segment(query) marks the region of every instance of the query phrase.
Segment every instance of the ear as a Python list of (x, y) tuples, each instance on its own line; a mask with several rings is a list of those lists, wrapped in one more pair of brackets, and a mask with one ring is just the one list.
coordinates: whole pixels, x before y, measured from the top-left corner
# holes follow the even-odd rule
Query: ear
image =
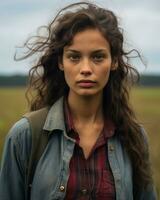
[(64, 70), (62, 60), (63, 59), (59, 57), (58, 60), (58, 65), (60, 70), (63, 71)]
[(118, 67), (118, 61), (116, 60), (112, 62), (111, 67), (111, 71), (113, 71), (117, 69)]
[(58, 65), (60, 70), (63, 71), (64, 69), (62, 63), (59, 63)]

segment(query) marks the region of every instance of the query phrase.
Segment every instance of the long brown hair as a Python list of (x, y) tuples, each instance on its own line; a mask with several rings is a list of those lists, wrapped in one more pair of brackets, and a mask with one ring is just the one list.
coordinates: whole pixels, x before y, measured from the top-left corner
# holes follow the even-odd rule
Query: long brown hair
[[(129, 62), (131, 53), (134, 51), (139, 58), (140, 54), (134, 49), (128, 52), (125, 51), (123, 45), (123, 31), (119, 26), (117, 18), (113, 12), (99, 7), (90, 3), (81, 2), (69, 5), (61, 10), (49, 25), (41, 28), (48, 30), (46, 36), (37, 36), (35, 41), (33, 43), (33, 37), (28, 39), (25, 44), (28, 49), (28, 51), (22, 59), (26, 58), (34, 54), (38, 54), (39, 58), (35, 65), (31, 69), (29, 75), (29, 87), (27, 93), (28, 100), (30, 105), (30, 110), (36, 110), (45, 106), (50, 106), (59, 98), (65, 94), (69, 89), (66, 83), (63, 72), (59, 70), (58, 64), (60, 59), (62, 58), (64, 46), (71, 44), (73, 38), (75, 34), (88, 28), (95, 28), (100, 30), (100, 31), (110, 44), (111, 50), (112, 61), (118, 65), (117, 69), (111, 72), (109, 80), (104, 90), (104, 112), (109, 116), (116, 126), (116, 132), (122, 143), (126, 149), (130, 157), (133, 168), (133, 176), (134, 184), (143, 187), (152, 182), (151, 170), (150, 169), (150, 164), (148, 160), (148, 152), (144, 137), (142, 133), (142, 129), (137, 122), (135, 115), (129, 103), (129, 86), (140, 76), (136, 70)], [(33, 91), (34, 95), (29, 98), (30, 91)]]

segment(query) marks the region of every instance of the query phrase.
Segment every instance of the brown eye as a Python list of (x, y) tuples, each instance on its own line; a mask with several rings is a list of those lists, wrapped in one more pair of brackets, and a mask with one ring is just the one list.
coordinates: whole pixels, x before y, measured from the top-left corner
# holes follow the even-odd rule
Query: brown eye
[(103, 61), (105, 57), (105, 55), (101, 54), (95, 54), (97, 55), (93, 55), (93, 57), (92, 57), (94, 61), (99, 62)]
[(72, 55), (68, 55), (68, 58), (72, 61), (79, 61), (80, 59), (80, 55), (74, 54), (70, 54)]

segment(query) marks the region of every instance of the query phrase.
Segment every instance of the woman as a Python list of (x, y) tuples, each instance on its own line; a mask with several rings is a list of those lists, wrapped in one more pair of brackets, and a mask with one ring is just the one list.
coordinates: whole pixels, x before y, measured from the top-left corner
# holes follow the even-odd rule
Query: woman
[[(153, 188), (146, 137), (143, 129), (138, 123), (128, 101), (128, 86), (133, 82), (132, 77), (138, 76), (138, 72), (128, 63), (130, 53), (125, 52), (123, 48), (123, 36), (118, 24), (116, 16), (110, 11), (89, 3), (79, 3), (70, 5), (62, 10), (51, 23), (48, 27), (48, 33), (46, 37), (39, 37), (32, 47), (29, 39), (26, 44), (29, 49), (27, 57), (35, 53), (42, 53), (36, 65), (31, 69), (30, 76), (30, 85), (29, 90), (33, 89), (36, 94), (30, 101), (30, 110), (34, 111), (47, 106), (49, 110), (43, 129), (51, 132), (49, 140), (45, 149), (37, 165), (33, 179), (30, 197), (31, 200), (72, 199), (96, 199), (101, 200), (106, 199), (127, 200), (138, 199), (151, 200), (156, 199)], [(7, 137), (4, 149), (0, 178), (0, 197), (4, 200), (21, 200), (25, 199), (26, 186), (25, 183), (26, 177), (25, 176), (31, 151), (31, 126), (26, 118), (23, 118), (14, 125)]]

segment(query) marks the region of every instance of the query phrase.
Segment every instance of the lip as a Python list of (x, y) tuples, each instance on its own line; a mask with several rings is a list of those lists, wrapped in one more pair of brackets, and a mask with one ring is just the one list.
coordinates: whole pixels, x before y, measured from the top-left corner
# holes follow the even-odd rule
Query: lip
[(76, 83), (81, 87), (85, 88), (89, 88), (93, 87), (96, 83), (95, 81), (89, 80), (81, 80)]

